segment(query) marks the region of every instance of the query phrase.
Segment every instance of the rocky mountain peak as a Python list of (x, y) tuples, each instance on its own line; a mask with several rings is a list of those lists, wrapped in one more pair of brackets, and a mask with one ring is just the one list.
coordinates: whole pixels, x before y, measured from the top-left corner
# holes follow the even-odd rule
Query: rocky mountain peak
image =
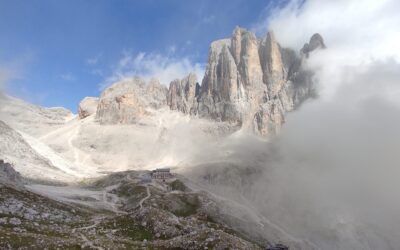
[(232, 34), (231, 44), (231, 48), (233, 57), (235, 60), (235, 61), (237, 65), (240, 61), (241, 48), (242, 34), (242, 29), (238, 26), (237, 25)]
[[(171, 81), (168, 97), (168, 104), (171, 109), (180, 111), (219, 121), (234, 123), (243, 128), (250, 128), (257, 134), (266, 135), (276, 133), (284, 122), (284, 114), (293, 109), (310, 92), (303, 88), (310, 88), (311, 84), (303, 84), (311, 80), (308, 74), (301, 74), (301, 59), (292, 49), (281, 48), (272, 31), (268, 32), (264, 38), (258, 39), (252, 32), (240, 27), (236, 27), (233, 32), (231, 38), (219, 40), (211, 43), (206, 71), (201, 86), (195, 85), (200, 88), (200, 92), (192, 91), (188, 96), (184, 90), (186, 85), (180, 80)], [(315, 34), (302, 52), (308, 54), (311, 49), (324, 48), (323, 39), (319, 34)]]
[(326, 47), (324, 41), (322, 37), (319, 33), (315, 33), (315, 34), (311, 36), (309, 43), (306, 43), (301, 50), (301, 54), (304, 54), (307, 58), (309, 57), (309, 53), (317, 49), (325, 49)]
[(299, 56), (291, 49), (281, 47), (275, 37), (273, 32), (269, 31), (266, 36), (260, 39), (252, 32), (240, 27), (236, 27), (229, 38), (212, 42), (209, 49), (208, 60), (204, 77), (200, 86), (195, 74), (191, 73), (181, 79), (177, 79), (171, 82), (168, 89), (156, 79), (145, 80), (138, 77), (122, 80), (105, 89), (98, 100), (92, 99), (84, 99), (80, 105), (79, 114), (81, 119), (93, 113), (96, 105), (96, 120), (103, 124), (123, 123), (124, 124), (135, 123), (151, 109), (158, 109), (166, 105), (172, 110), (176, 110), (183, 113), (235, 125), (240, 128), (252, 130), (256, 133), (264, 136), (277, 133), (284, 122), (285, 113), (292, 110), (306, 98), (312, 87), (310, 74), (302, 71), (302, 58), (307, 58), (310, 52), (316, 49), (325, 47), (322, 36), (317, 33), (312, 36), (309, 42), (305, 44)]
[(322, 37), (319, 33), (315, 33), (310, 39), (310, 43), (309, 41), (310, 47), (311, 49), (315, 49), (319, 47), (320, 48), (326, 48), (325, 43), (324, 45), (324, 41)]
[(262, 64), (264, 81), (269, 87), (272, 96), (275, 96), (280, 90), (286, 79), (285, 68), (283, 64), (282, 58), (281, 51), (280, 47), (275, 38), (274, 34), (271, 30), (261, 42), (260, 51), (260, 56)]
[(160, 84), (158, 80), (154, 79), (151, 79), (147, 81), (139, 77), (135, 77), (133, 78), (125, 79), (116, 83), (104, 90), (99, 99), (96, 114), (96, 120), (103, 124), (111, 124), (120, 123), (125, 124), (134, 123), (141, 117), (146, 114), (146, 109), (151, 108), (158, 109), (166, 104), (166, 97), (167, 91), (166, 87)]
[(182, 79), (177, 79), (171, 82), (168, 93), (167, 99), (167, 103), (171, 110), (177, 110), (186, 113), (194, 114), (197, 106), (197, 97), (199, 94), (200, 86), (197, 81), (197, 77), (195, 73), (191, 73)]

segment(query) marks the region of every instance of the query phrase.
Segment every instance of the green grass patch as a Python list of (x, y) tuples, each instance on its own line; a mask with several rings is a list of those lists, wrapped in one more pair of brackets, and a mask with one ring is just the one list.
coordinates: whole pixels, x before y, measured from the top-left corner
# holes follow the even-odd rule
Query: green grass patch
[(183, 195), (179, 195), (178, 197), (181, 204), (180, 208), (174, 210), (170, 212), (174, 213), (176, 216), (183, 217), (187, 217), (193, 215), (197, 213), (197, 210), (200, 206), (200, 202), (197, 196), (191, 196)]
[(181, 181), (177, 179), (177, 180), (174, 181), (170, 183), (171, 189), (174, 191), (180, 191), (184, 192), (188, 189), (185, 184)]
[(146, 187), (142, 186), (135, 185), (128, 183), (126, 183), (117, 188), (116, 192), (117, 192), (116, 194), (121, 197), (140, 196), (146, 197), (144, 196), (148, 195), (146, 193)]
[(121, 236), (127, 237), (135, 241), (151, 240), (155, 238), (154, 237), (153, 233), (141, 225), (134, 221), (131, 217), (127, 216), (122, 216), (118, 217), (114, 218), (116, 219), (111, 220), (104, 224), (101, 224), (100, 226), (107, 229), (116, 229), (118, 230), (117, 234)]

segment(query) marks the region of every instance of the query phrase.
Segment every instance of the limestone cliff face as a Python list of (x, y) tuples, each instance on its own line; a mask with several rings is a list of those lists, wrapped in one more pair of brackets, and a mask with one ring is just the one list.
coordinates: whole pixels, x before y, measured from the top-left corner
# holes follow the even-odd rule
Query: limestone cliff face
[(141, 78), (135, 77), (135, 78), (123, 80), (114, 84), (105, 90), (101, 95), (99, 99), (96, 114), (96, 120), (103, 124), (114, 124), (118, 123), (125, 124), (135, 123), (141, 117), (146, 114), (146, 109), (150, 108), (154, 108), (156, 109), (166, 105), (166, 97), (167, 89), (158, 82), (158, 80), (153, 79), (147, 82)]
[(268, 32), (267, 36), (261, 40), (260, 49), (259, 49), (261, 61), (261, 65), (263, 69), (263, 79), (265, 84), (269, 87), (271, 96), (274, 96), (278, 94), (284, 85), (287, 79), (287, 73), (283, 63), (280, 47), (276, 41), (273, 32)]
[(199, 93), (200, 87), (199, 83), (197, 81), (197, 76), (192, 73), (186, 77), (181, 80), (177, 79), (171, 82), (168, 92), (167, 101), (168, 106), (173, 110), (177, 110), (187, 114), (195, 114), (197, 107), (197, 97)]
[(253, 33), (241, 28), (237, 27), (234, 31), (231, 40), (231, 52), (236, 52), (233, 54), (235, 57), (235, 61), (237, 64), (239, 72), (238, 72), (245, 87), (246, 86), (259, 85), (263, 83), (263, 74), (261, 66), (260, 59), (258, 51), (259, 47), (259, 41)]
[[(253, 33), (242, 28), (236, 27), (230, 39), (224, 39), (213, 42), (210, 46), (206, 70), (201, 85), (197, 82), (197, 77), (192, 73), (182, 79), (177, 79), (171, 82), (168, 90), (156, 80), (145, 81), (139, 78), (124, 80), (113, 85), (104, 91), (98, 101), (96, 113), (96, 119), (102, 124), (117, 123), (134, 123), (147, 113), (148, 109), (158, 109), (166, 105), (172, 110), (176, 110), (186, 114), (219, 121), (228, 122), (244, 129), (250, 130), (259, 135), (266, 136), (278, 133), (285, 120), (285, 113), (292, 110), (314, 94), (311, 78), (312, 73), (303, 69), (302, 65), (312, 51), (326, 47), (322, 38), (319, 34), (314, 34), (301, 50), (299, 55), (294, 51), (280, 46), (272, 32), (268, 32), (265, 37), (258, 39)], [(80, 116), (84, 117), (92, 112), (84, 100), (80, 108)]]
[(325, 47), (322, 37), (318, 34), (314, 35), (301, 51), (299, 56), (291, 49), (282, 48), (276, 40), (272, 32), (268, 32), (264, 38), (258, 39), (253, 33), (237, 26), (230, 39), (224, 39), (213, 42), (210, 47), (207, 68), (199, 92), (191, 95), (189, 101), (186, 97), (182, 81), (177, 80), (171, 83), (168, 96), (168, 104), (172, 110), (179, 110), (188, 114), (195, 114), (200, 117), (213, 119), (217, 121), (224, 121), (237, 124), (245, 129), (251, 129), (255, 133), (264, 136), (277, 133), (284, 122), (285, 113), (292, 110), (308, 97), (312, 95), (311, 72), (304, 71), (301, 66), (303, 60), (307, 58), (310, 52), (316, 49)]
[(286, 98), (288, 90), (285, 85), (288, 78), (287, 71), (282, 58), (281, 50), (272, 33), (268, 33), (266, 37), (260, 40), (250, 31), (237, 27), (234, 31), (231, 38), (215, 42), (211, 45), (208, 64), (201, 88), (198, 113), (200, 117), (210, 117), (217, 120), (235, 122), (245, 128), (253, 129), (258, 134), (266, 135), (275, 131), (280, 127), (284, 120), (283, 115), (286, 109), (290, 109), (293, 105), (290, 98)]
[(244, 97), (244, 87), (240, 78), (238, 66), (230, 50), (230, 45), (231, 41), (228, 39), (224, 39), (212, 43), (210, 48), (208, 64), (205, 73), (200, 90), (199, 103), (197, 112), (200, 117), (210, 117), (216, 120), (224, 121), (239, 122), (241, 121), (241, 113), (237, 107)]

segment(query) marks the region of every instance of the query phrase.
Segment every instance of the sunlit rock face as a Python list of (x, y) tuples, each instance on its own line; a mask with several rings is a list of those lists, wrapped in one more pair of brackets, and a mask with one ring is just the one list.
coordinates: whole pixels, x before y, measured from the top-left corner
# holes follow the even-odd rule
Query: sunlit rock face
[[(192, 73), (181, 79), (177, 79), (171, 82), (168, 89), (155, 80), (146, 81), (139, 78), (127, 79), (116, 83), (104, 91), (98, 101), (96, 113), (96, 120), (103, 124), (113, 124), (118, 123), (127, 124), (134, 123), (147, 113), (148, 109), (158, 109), (166, 105), (172, 110), (176, 110), (186, 114), (233, 124), (242, 129), (251, 131), (262, 136), (274, 135), (278, 133), (285, 120), (285, 113), (294, 109), (303, 101), (313, 95), (313, 88), (311, 79), (312, 73), (303, 69), (302, 65), (314, 50), (325, 48), (324, 42), (320, 34), (314, 34), (309, 42), (305, 44), (299, 55), (293, 50), (281, 47), (275, 38), (273, 32), (269, 32), (261, 39), (257, 38), (255, 34), (242, 28), (236, 27), (231, 38), (219, 40), (212, 42), (209, 51), (207, 67), (201, 85), (197, 82), (197, 76)], [(94, 101), (90, 103), (84, 100), (81, 104), (78, 115), (83, 118), (91, 114)]]
[(285, 113), (292, 110), (304, 100), (312, 95), (311, 72), (307, 72), (302, 69), (302, 62), (308, 58), (310, 52), (316, 49), (325, 47), (322, 37), (318, 34), (314, 35), (301, 51), (299, 56), (293, 50), (281, 47), (275, 38), (273, 33), (269, 31), (263, 39), (258, 39), (255, 34), (242, 28), (236, 27), (230, 39), (223, 39), (211, 43), (206, 71), (199, 92), (193, 90), (197, 88), (193, 82), (186, 87), (184, 79), (173, 81), (170, 85), (168, 97), (168, 104), (171, 109), (197, 115), (203, 118), (208, 118), (218, 121), (223, 121), (237, 124), (244, 129), (250, 130), (257, 134), (264, 136), (278, 133), (285, 120)]
[(147, 81), (137, 77), (133, 78), (127, 79), (116, 83), (104, 90), (99, 99), (96, 114), (96, 120), (102, 124), (129, 124), (134, 123), (143, 116), (146, 115), (148, 109), (157, 109), (166, 105), (166, 100), (167, 90), (165, 86), (161, 85), (158, 81), (154, 79)]

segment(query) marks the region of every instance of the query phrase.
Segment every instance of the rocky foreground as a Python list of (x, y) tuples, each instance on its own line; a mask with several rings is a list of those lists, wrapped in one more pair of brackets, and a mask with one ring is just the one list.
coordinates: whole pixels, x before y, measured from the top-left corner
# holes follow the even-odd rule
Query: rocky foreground
[[(75, 187), (77, 192), (70, 191), (56, 197), (51, 189), (61, 189), (64, 187), (41, 186), (40, 190), (36, 185), (15, 185), (3, 182), (0, 186), (0, 249), (159, 249), (285, 249), (283, 245), (273, 245), (268, 242), (255, 242), (248, 237), (234, 230), (226, 224), (218, 222), (218, 210), (214, 201), (204, 193), (191, 191), (178, 178), (172, 178), (166, 182), (153, 180), (149, 182), (143, 181), (142, 176), (148, 172), (131, 171), (112, 174), (104, 178)], [(2, 171), (1, 176), (11, 176), (8, 167), (6, 172)], [(37, 193), (46, 193), (48, 197)]]
[[(99, 97), (87, 97), (80, 103), (78, 117), (63, 108), (42, 108), (5, 95), (0, 93), (0, 157), (13, 165), (0, 162), (0, 249), (91, 249), (288, 249), (279, 242), (289, 245), (291, 249), (312, 249), (244, 204), (189, 188), (187, 181), (178, 176), (166, 182), (142, 180), (145, 171), (120, 172), (129, 169), (148, 169), (153, 166), (182, 164), (188, 166), (199, 164), (215, 164), (207, 162), (213, 147), (224, 156), (230, 153), (223, 146), (249, 133), (269, 137), (277, 134), (285, 121), (286, 113), (295, 109), (306, 99), (315, 96), (311, 73), (304, 66), (314, 50), (325, 48), (322, 37), (315, 33), (299, 53), (279, 45), (271, 31), (264, 38), (257, 38), (252, 32), (237, 27), (230, 38), (216, 41), (211, 44), (205, 75), (200, 84), (194, 74), (172, 81), (168, 88), (155, 79), (147, 80), (136, 77), (124, 79), (106, 88)], [(104, 172), (115, 172), (104, 177)], [(216, 153), (215, 158), (219, 159), (220, 155)]]

